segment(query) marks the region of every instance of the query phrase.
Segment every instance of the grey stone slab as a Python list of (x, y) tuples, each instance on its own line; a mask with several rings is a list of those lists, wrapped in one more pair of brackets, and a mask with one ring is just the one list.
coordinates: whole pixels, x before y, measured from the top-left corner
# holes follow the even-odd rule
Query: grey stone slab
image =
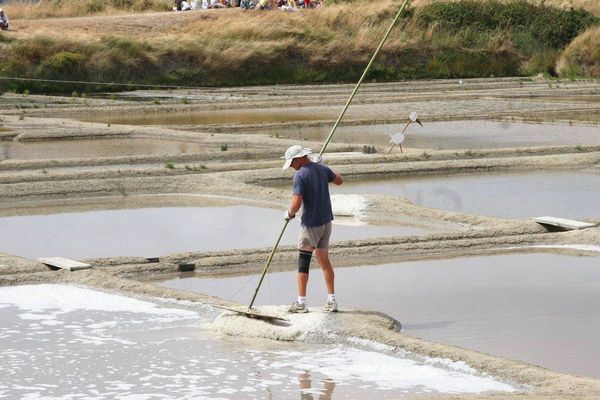
[(561, 228), (568, 230), (576, 230), (594, 227), (598, 224), (594, 224), (575, 220), (568, 219), (549, 216), (543, 216), (539, 217), (533, 218), (534, 221), (540, 224), (544, 225), (548, 225)]
[(90, 264), (83, 263), (75, 260), (71, 260), (66, 258), (60, 257), (43, 257), (36, 260), (49, 266), (64, 269), (71, 271), (83, 269), (87, 269), (92, 268)]

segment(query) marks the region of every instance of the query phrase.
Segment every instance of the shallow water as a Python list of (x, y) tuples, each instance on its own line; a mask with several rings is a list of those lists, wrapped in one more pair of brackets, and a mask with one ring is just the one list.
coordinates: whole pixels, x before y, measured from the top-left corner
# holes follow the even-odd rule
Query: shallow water
[(173, 140), (165, 140), (142, 138), (121, 138), (117, 139), (88, 139), (21, 142), (11, 142), (0, 141), (0, 158), (25, 160), (44, 159), (79, 158), (109, 157), (116, 156), (141, 155), (170, 154), (185, 154), (206, 151), (208, 147), (196, 143)]
[[(483, 377), (457, 363), (445, 363), (443, 368), (426, 359), (419, 362), (390, 350), (387, 354), (339, 345), (293, 343), (223, 337), (211, 331), (207, 312), (186, 310), (184, 303), (158, 304), (92, 290), (61, 285), (0, 287), (0, 365), (3, 375), (0, 385), (0, 397), (17, 398), (74, 398), (249, 399), (280, 398), (359, 399), (412, 397), (440, 393), (477, 393), (491, 391), (513, 391), (508, 385)], [(386, 371), (381, 371), (380, 365), (386, 365)]]
[(250, 109), (248, 110), (234, 110), (194, 111), (180, 111), (167, 113), (163, 112), (128, 112), (120, 113), (112, 111), (108, 113), (99, 112), (80, 118), (82, 121), (132, 125), (198, 125), (221, 124), (243, 124), (264, 123), (319, 120), (326, 119), (325, 116), (315, 113), (304, 113), (290, 112), (285, 109), (271, 109), (260, 111)]
[(332, 193), (342, 193), (365, 194), (369, 193), (388, 194), (403, 197), (418, 205), (452, 211), (506, 218), (529, 218), (541, 216), (551, 216), (576, 219), (600, 219), (600, 174), (582, 171), (563, 170), (557, 171), (505, 172), (476, 174), (422, 176), (360, 182), (347, 181), (344, 185), (332, 188)]
[[(581, 257), (539, 253), (460, 258), (336, 269), (336, 292), (341, 308), (371, 309), (384, 312), (400, 321), (406, 333), (429, 340), (458, 346), (539, 365), (558, 371), (600, 378), (600, 348), (597, 341), (600, 333), (600, 257)], [(249, 304), (259, 276), (212, 279), (202, 279), (197, 277), (171, 280), (162, 283), (163, 286), (211, 294), (229, 299), (238, 289), (243, 288), (233, 299)], [(295, 298), (296, 273), (292, 272), (269, 273), (257, 300), (257, 304), (286, 304)], [(309, 306), (320, 307), (327, 294), (318, 268), (313, 264), (308, 296)]]
[[(140, 256), (151, 257), (180, 252), (266, 247), (272, 247), (284, 223), (283, 211), (249, 206), (229, 206), (225, 207), (167, 207), (93, 211), (44, 215), (0, 217), (0, 251), (25, 257), (34, 258), (46, 256), (58, 256), (77, 259), (84, 258), (119, 256)], [(425, 227), (400, 227), (365, 225), (355, 226), (336, 224), (332, 234), (332, 241), (408, 235), (424, 235), (434, 231)], [(295, 245), (300, 223), (295, 220), (290, 223), (282, 240), (281, 245)]]
[[(443, 121), (427, 123), (424, 127), (412, 124), (405, 133), (404, 148), (441, 149), (469, 149), (579, 144), (600, 144), (600, 126), (557, 124), (535, 124), (486, 121)], [(177, 140), (167, 140), (140, 138), (111, 138), (109, 139), (85, 139), (24, 142), (0, 141), (0, 158), (29, 160), (34, 159), (82, 158), (136, 155), (173, 154), (185, 154), (206, 151), (207, 146), (196, 143)], [(340, 126), (331, 141), (342, 143), (362, 143), (389, 146), (389, 135), (404, 129), (404, 124)], [(293, 139), (323, 141), (330, 133), (331, 125), (317, 127), (289, 127), (254, 130), (243, 133), (257, 133)], [(176, 116), (169, 118), (160, 114), (152, 118), (140, 118), (133, 116), (123, 116), (123, 120), (108, 121), (108, 123), (139, 124), (191, 124), (202, 123), (188, 120), (179, 121)], [(243, 115), (234, 118), (256, 118), (253, 123), (261, 123), (265, 119), (277, 119), (281, 116), (264, 115), (256, 117)], [(225, 123), (228, 117), (211, 116), (218, 123)], [(314, 119), (314, 116), (298, 116), (299, 119)], [(399, 148), (394, 148), (393, 152), (399, 152)]]
[[(600, 144), (600, 126), (551, 123), (532, 123), (506, 122), (479, 120), (463, 120), (459, 121), (445, 121), (431, 122), (423, 121), (424, 127), (414, 124), (409, 125), (405, 132), (404, 148), (443, 149), (473, 149), (542, 146), (561, 145), (583, 145)], [(382, 145), (389, 145), (390, 141), (389, 135), (403, 131), (405, 123), (400, 124), (389, 124), (342, 126), (338, 127), (332, 141), (340, 143), (360, 143)], [(325, 141), (331, 130), (331, 126), (299, 127), (273, 128), (257, 131), (257, 133), (264, 133), (292, 139), (305, 139), (317, 141)], [(399, 153), (399, 147), (392, 151)]]
[[(482, 120), (437, 121), (428, 122), (424, 118), (422, 127), (413, 123), (406, 129), (403, 147), (408, 148), (439, 149), (469, 149), (587, 144), (600, 144), (600, 126), (591, 124), (547, 123), (534, 123)], [(241, 111), (232, 112), (225, 110), (215, 111), (163, 113), (105, 114), (99, 113), (85, 117), (85, 121), (135, 125), (160, 125), (251, 124), (322, 120), (331, 120), (331, 124), (320, 126), (301, 126), (291, 127), (253, 128), (242, 133), (255, 133), (286, 138), (323, 142), (331, 132), (335, 117), (328, 114), (287, 112), (283, 109), (261, 113)], [(405, 122), (391, 124), (376, 124), (345, 126), (338, 127), (331, 141), (341, 143), (355, 143), (385, 145), (390, 143), (389, 135), (402, 131), (405, 127)]]

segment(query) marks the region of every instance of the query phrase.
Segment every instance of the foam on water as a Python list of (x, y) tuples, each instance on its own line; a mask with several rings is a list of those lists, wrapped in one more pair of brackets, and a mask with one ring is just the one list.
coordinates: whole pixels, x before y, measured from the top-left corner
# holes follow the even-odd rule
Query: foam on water
[[(199, 315), (192, 311), (170, 308), (160, 308), (152, 303), (128, 297), (106, 293), (85, 288), (51, 284), (32, 285), (5, 287), (0, 290), (0, 306), (14, 305), (22, 309), (34, 312), (42, 312), (57, 308), (62, 314), (78, 310), (117, 312), (129, 312), (168, 316), (193, 318)], [(37, 315), (26, 313), (29, 319), (52, 319), (52, 314)]]
[(596, 252), (600, 252), (600, 246), (596, 245), (575, 244), (565, 245), (551, 244), (553, 245), (533, 245), (527, 247), (537, 248), (560, 249), (568, 249), (582, 251)]
[(572, 250), (580, 252), (600, 253), (600, 246), (596, 245), (580, 244), (541, 244), (539, 245), (531, 245), (515, 246), (499, 247), (498, 250), (511, 250), (516, 249), (520, 250), (527, 249), (537, 249), (560, 250)]
[[(288, 398), (310, 393), (338, 398), (399, 398), (406, 394), (413, 396), (434, 393), (478, 393), (490, 391), (515, 391), (511, 386), (480, 375), (473, 371), (465, 372), (459, 364), (448, 361), (448, 365), (408, 358), (391, 347), (356, 339), (359, 349), (339, 344), (313, 344), (224, 337), (206, 329), (207, 313), (163, 307), (155, 303), (78, 287), (59, 285), (33, 285), (0, 288), (0, 365), (4, 375), (0, 389), (0, 397), (37, 399), (82, 397), (99, 399), (134, 398), (202, 399), (207, 398), (241, 399)], [(328, 333), (323, 328), (323, 314), (311, 313), (294, 318), (294, 335), (311, 335), (322, 338)], [(252, 320), (222, 316), (220, 320), (239, 320), (248, 332), (252, 330)], [(253, 321), (265, 327), (268, 323)]]
[(352, 194), (337, 194), (331, 196), (332, 207), (335, 215), (356, 217), (360, 217), (365, 209), (367, 208), (368, 204), (366, 197), (364, 196)]

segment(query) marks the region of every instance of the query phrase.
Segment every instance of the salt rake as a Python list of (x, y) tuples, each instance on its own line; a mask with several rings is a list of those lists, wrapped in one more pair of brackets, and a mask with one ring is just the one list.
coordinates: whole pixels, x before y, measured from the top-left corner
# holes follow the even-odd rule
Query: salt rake
[[(409, 1), (410, 0), (404, 0), (403, 3), (379, 44), (357, 83), (335, 123), (322, 148), (318, 157), (322, 157), (341, 120), (345, 114), (349, 106), (376, 58), (399, 18)], [(260, 319), (267, 319), (265, 314), (256, 314), (252, 313), (254, 303), (256, 299), (259, 290), (265, 277), (274, 255), (289, 223), (289, 220), (286, 220), (283, 226), (275, 244), (268, 258), (261, 275), (259, 282), (246, 312), (236, 311), (237, 312)]]
[(276, 325), (290, 325), (290, 320), (286, 318), (270, 314), (260, 313), (258, 310), (249, 308), (246, 310), (236, 308), (220, 306), (214, 306), (217, 308), (223, 310), (232, 312), (241, 315), (245, 316), (252, 319), (262, 320)]

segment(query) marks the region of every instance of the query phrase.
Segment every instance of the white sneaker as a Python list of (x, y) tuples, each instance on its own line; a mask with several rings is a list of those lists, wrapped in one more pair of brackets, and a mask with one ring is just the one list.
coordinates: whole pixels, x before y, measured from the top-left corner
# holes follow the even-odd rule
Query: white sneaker
[(308, 311), (306, 304), (301, 304), (296, 301), (292, 303), (292, 304), (288, 310), (289, 313), (307, 313)]
[(324, 309), (325, 312), (338, 312), (338, 306), (336, 301), (334, 300), (330, 301), (329, 301), (325, 304)]

